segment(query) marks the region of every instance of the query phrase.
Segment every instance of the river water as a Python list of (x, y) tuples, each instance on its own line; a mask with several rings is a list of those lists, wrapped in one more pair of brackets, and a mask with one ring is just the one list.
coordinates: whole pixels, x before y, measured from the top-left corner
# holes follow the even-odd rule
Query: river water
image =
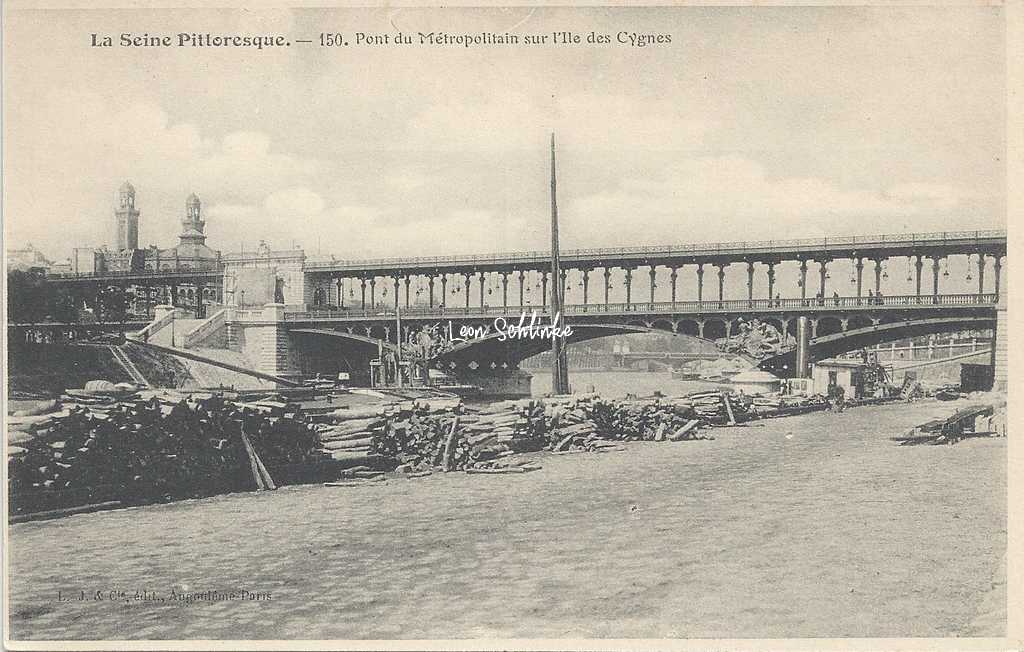
[[(574, 393), (596, 392), (607, 398), (625, 397), (628, 393), (640, 396), (649, 396), (659, 391), (668, 396), (679, 395), (706, 389), (713, 389), (725, 387), (720, 384), (701, 381), (688, 381), (673, 379), (669, 372), (623, 371), (570, 371), (570, 386)], [(533, 377), (531, 383), (531, 392), (533, 396), (540, 397), (551, 392), (551, 373), (546, 370), (531, 370)]]

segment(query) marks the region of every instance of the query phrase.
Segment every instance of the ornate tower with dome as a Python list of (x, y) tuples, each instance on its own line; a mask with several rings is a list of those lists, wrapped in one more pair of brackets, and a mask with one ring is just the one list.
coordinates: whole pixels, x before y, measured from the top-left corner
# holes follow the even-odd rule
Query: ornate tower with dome
[(135, 206), (135, 189), (129, 181), (125, 181), (118, 190), (118, 203), (115, 211), (116, 231), (114, 246), (115, 251), (133, 250), (138, 249), (138, 236), (139, 212)]
[(195, 193), (191, 193), (186, 200), (186, 213), (182, 220), (183, 230), (179, 237), (179, 248), (189, 246), (196, 247), (201, 246), (205, 246), (206, 237), (204, 233), (205, 222), (202, 218), (201, 213), (201, 203), (199, 198)]

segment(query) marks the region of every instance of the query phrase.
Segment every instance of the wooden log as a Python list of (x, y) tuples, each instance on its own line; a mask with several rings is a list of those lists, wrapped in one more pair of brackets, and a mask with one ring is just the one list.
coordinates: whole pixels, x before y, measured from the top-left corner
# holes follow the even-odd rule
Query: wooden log
[(346, 421), (331, 428), (324, 431), (339, 435), (349, 434), (360, 431), (369, 430), (385, 423), (384, 419), (378, 418), (371, 418), (369, 419), (362, 419)]
[(368, 464), (373, 463), (379, 459), (379, 456), (372, 455), (365, 451), (341, 450), (336, 450), (330, 453), (332, 459), (339, 461), (352, 461), (357, 460)]
[(326, 435), (322, 433), (319, 436), (319, 440), (324, 443), (338, 441), (348, 441), (362, 439), (373, 436), (373, 433), (369, 431), (359, 431), (353, 433), (342, 435)]
[(18, 446), (33, 441), (34, 437), (29, 433), (22, 431), (12, 431), (14, 430), (8, 432), (8, 444), (11, 446)]
[(250, 465), (255, 485), (257, 491), (261, 491), (267, 488), (256, 461), (256, 456), (248, 437), (244, 430), (241, 433), (241, 437)]
[(689, 421), (683, 426), (674, 432), (669, 438), (671, 441), (681, 441), (686, 435), (688, 433), (696, 427), (701, 422), (695, 419)]
[(576, 437), (576, 434), (573, 433), (566, 436), (557, 443), (553, 450), (556, 451), (561, 451), (568, 446), (572, 439)]
[(112, 509), (121, 506), (121, 501), (105, 501), (107, 502), (96, 503), (78, 506), (69, 508), (49, 510), (24, 514), (13, 515), (9, 517), (9, 523), (13, 524), (38, 520), (44, 520), (58, 518), (65, 516), (76, 514), (92, 512), (107, 509)]
[(664, 421), (659, 426), (654, 436), (654, 441), (659, 442), (665, 440), (665, 432), (667, 425)]
[(728, 421), (729, 425), (736, 425), (736, 421), (735, 417), (729, 398), (727, 394), (723, 394), (722, 399), (726, 408), (728, 415)]
[(358, 408), (346, 408), (335, 410), (329, 414), (335, 421), (340, 422), (355, 420), (359, 419), (378, 418), (383, 417), (385, 411), (384, 406), (376, 406), (378, 407)]
[(489, 440), (496, 438), (496, 434), (489, 432), (485, 432), (477, 434), (464, 436), (464, 440), (471, 445), (476, 445)]
[(360, 439), (340, 440), (321, 442), (321, 447), (328, 450), (341, 450), (358, 448), (371, 446), (373, 438), (371, 437), (365, 437)]
[(458, 432), (459, 419), (457, 416), (453, 421), (450, 428), (445, 444), (443, 460), (443, 470), (448, 473), (451, 470), (455, 446), (455, 442)]

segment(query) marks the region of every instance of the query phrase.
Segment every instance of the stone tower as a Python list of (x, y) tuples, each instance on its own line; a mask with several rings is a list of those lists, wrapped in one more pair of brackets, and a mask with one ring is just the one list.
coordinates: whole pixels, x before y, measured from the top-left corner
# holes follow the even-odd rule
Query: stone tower
[(192, 245), (204, 245), (206, 238), (204, 231), (206, 221), (202, 219), (201, 210), (201, 203), (199, 198), (195, 193), (191, 193), (186, 201), (186, 213), (182, 220), (183, 231), (179, 237), (181, 245), (191, 244)]
[(116, 223), (115, 251), (121, 251), (127, 249), (138, 249), (138, 230), (139, 212), (135, 206), (135, 190), (131, 183), (127, 181), (118, 189), (118, 205), (115, 211)]

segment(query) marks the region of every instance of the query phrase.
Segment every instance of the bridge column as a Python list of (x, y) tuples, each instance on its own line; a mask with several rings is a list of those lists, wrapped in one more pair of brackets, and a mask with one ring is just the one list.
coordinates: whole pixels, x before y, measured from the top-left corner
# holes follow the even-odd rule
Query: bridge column
[(863, 266), (864, 268), (863, 258), (857, 256), (855, 260), (856, 278), (856, 295), (858, 300), (858, 304), (860, 304), (860, 300), (862, 296)]
[(671, 289), (671, 300), (673, 307), (676, 302), (677, 296), (677, 287), (678, 267), (672, 267), (670, 275)]
[(747, 278), (748, 298), (748, 307), (752, 307), (753, 297), (754, 264), (755, 263), (747, 261), (747, 272), (748, 280)]
[(366, 310), (366, 291), (367, 279), (364, 277), (360, 279), (361, 283), (361, 309)]
[(933, 256), (933, 303), (938, 303), (939, 285), (939, 279), (941, 256)]
[(718, 270), (718, 300), (720, 304), (724, 299), (724, 286), (725, 272), (726, 264), (717, 264)]
[(771, 302), (774, 298), (775, 269), (775, 262), (768, 262), (767, 265), (768, 268), (767, 273), (768, 284), (767, 289), (767, 296), (771, 306)]
[(649, 275), (650, 277), (650, 303), (654, 304), (655, 300), (656, 280), (656, 266), (652, 264), (650, 267)]
[(505, 271), (501, 271), (502, 283), (502, 301), (503, 309), (507, 309), (508, 305), (508, 280), (509, 272)]
[(581, 270), (582, 274), (583, 303), (584, 307), (588, 304), (589, 300), (588, 291), (589, 293), (589, 275), (592, 270), (589, 268), (585, 268)]
[(994, 255), (994, 292), (997, 302), (1000, 301), (1000, 294), (1001, 272), (1002, 264), (1001, 260), (1002, 256), (998, 253)]
[(429, 308), (434, 308), (434, 289), (435, 283), (433, 273), (428, 278), (428, 304)]
[(375, 295), (375, 291), (376, 277), (371, 277), (369, 281), (370, 287), (370, 305), (371, 309), (376, 308)]
[(606, 309), (609, 304), (610, 284), (611, 271), (608, 267), (604, 267), (604, 277), (605, 281), (604, 290), (604, 302)]
[(519, 303), (520, 307), (525, 305), (524, 291), (525, 293), (525, 270), (519, 270)]
[(344, 285), (343, 278), (339, 277), (336, 280), (338, 296), (338, 305), (340, 308), (344, 308)]
[(483, 270), (478, 273), (479, 286), (480, 304), (481, 308), (483, 308), (485, 304), (485, 276)]
[(984, 293), (984, 276), (986, 264), (984, 253), (979, 253), (978, 266), (978, 294), (981, 295)]
[(561, 305), (564, 307), (566, 303), (566, 297), (567, 269), (563, 268), (560, 271), (560, 283), (559, 285), (561, 301)]
[(923, 261), (923, 256), (917, 253), (915, 265), (916, 270), (915, 285), (916, 297), (920, 298), (921, 296), (922, 277)]
[(410, 287), (411, 279), (407, 274), (404, 278), (405, 290), (405, 307), (408, 309), (410, 306)]
[(542, 271), (542, 310), (546, 310), (548, 297), (547, 295), (548, 275), (548, 271)]
[(807, 290), (807, 259), (800, 259), (800, 280), (799, 284), (801, 288), (801, 296), (802, 302), (805, 302)]
[(818, 261), (820, 266), (820, 281), (819, 288), (820, 298), (825, 299), (826, 289), (827, 271), (828, 259), (823, 259)]
[(698, 263), (696, 272), (697, 274), (697, 296), (698, 304), (702, 302), (703, 289), (704, 263)]
[(443, 274), (440, 276), (441, 280), (441, 306), (447, 306), (447, 283), (448, 281), (447, 274)]
[(882, 261), (879, 257), (874, 259), (875, 267), (875, 296), (877, 297), (880, 292), (881, 281), (882, 271)]
[(631, 288), (632, 274), (633, 268), (627, 268), (624, 268), (625, 274), (626, 303), (626, 309), (629, 310), (631, 303)]
[(812, 339), (817, 337), (818, 319), (810, 319), (810, 335)]
[(464, 284), (465, 296), (465, 308), (469, 309), (470, 305), (471, 283), (472, 277), (471, 273), (465, 272), (467, 273), (463, 273), (465, 282)]

